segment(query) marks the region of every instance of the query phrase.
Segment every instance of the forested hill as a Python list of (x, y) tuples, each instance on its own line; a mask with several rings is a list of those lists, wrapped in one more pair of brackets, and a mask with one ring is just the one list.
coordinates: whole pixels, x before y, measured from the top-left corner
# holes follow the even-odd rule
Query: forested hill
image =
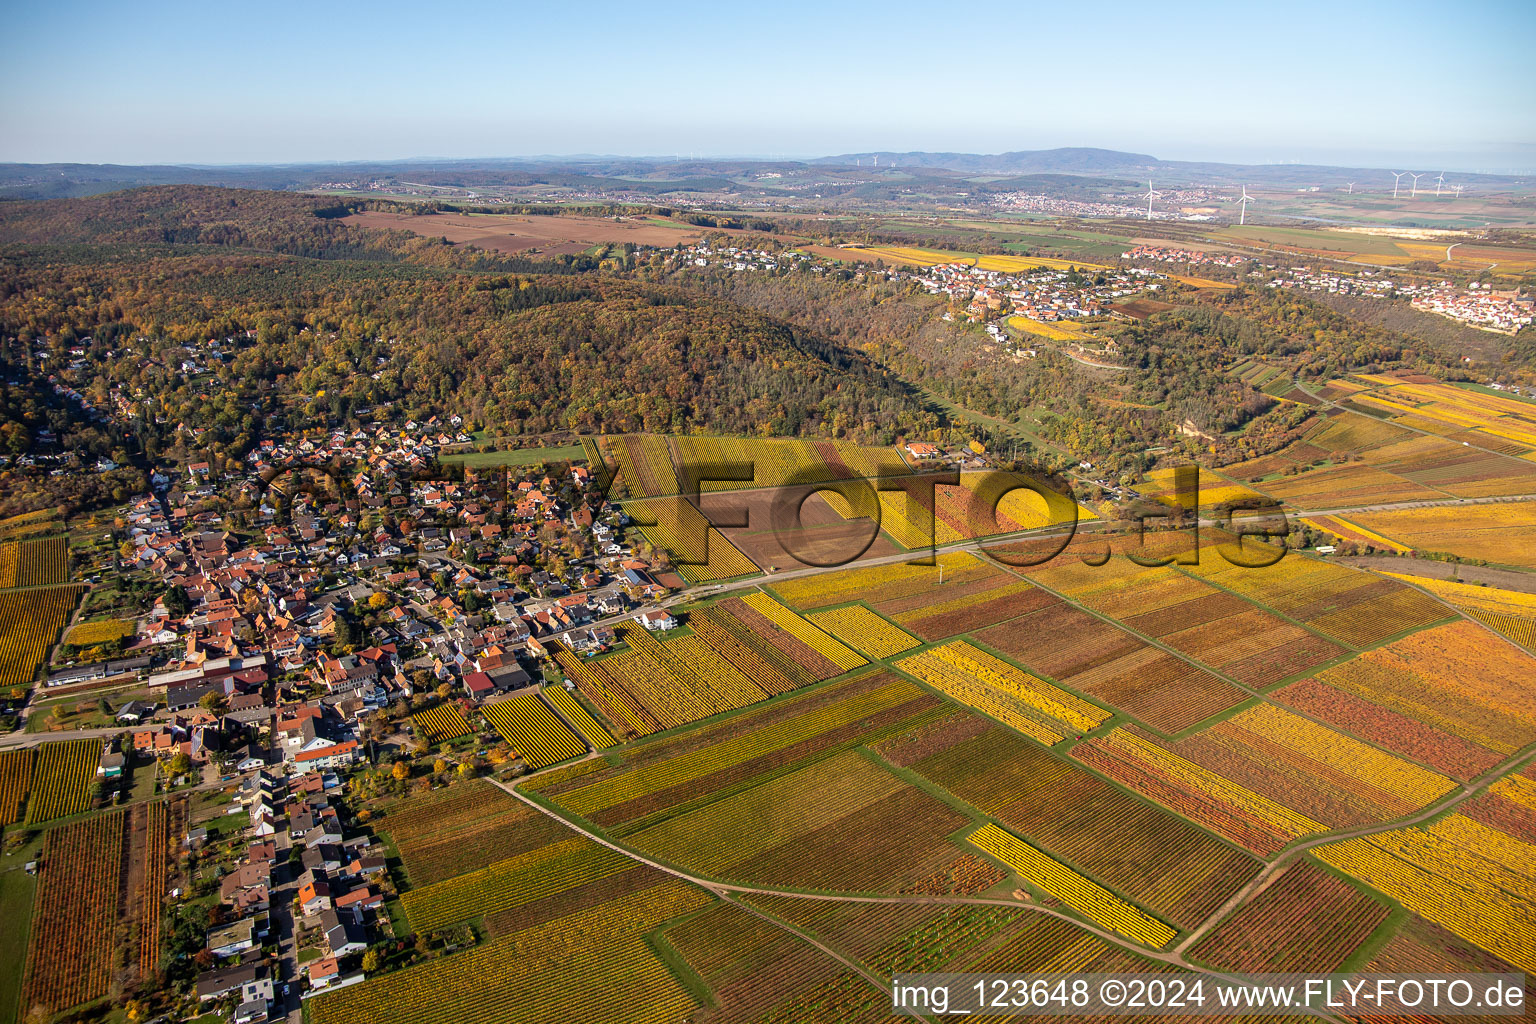
[[(10, 403), (11, 437), (24, 439), (43, 426), (78, 430), (83, 451), (93, 450), (90, 428), (61, 420), (71, 409), (51, 397), (44, 378), (69, 361), (71, 347), (86, 351), (66, 380), (98, 409), (133, 407), (146, 454), (153, 459), (171, 447), (176, 423), (210, 428), (209, 440), (235, 454), (264, 434), (284, 429), (456, 412), (494, 432), (654, 430), (828, 436), (877, 441), (939, 425), (910, 387), (861, 353), (781, 320), (678, 288), (466, 250), (434, 240), (341, 225), (331, 204), (308, 197), (217, 189), (155, 187), (87, 199), (0, 204), (0, 334), (7, 377), (31, 383), (32, 399)], [(209, 360), (206, 342), (226, 338), (222, 363)], [(207, 368), (201, 375), (181, 369), (185, 359)]]
[(131, 244), (201, 244), (252, 248), (314, 258), (360, 258), (383, 260), (415, 258), (415, 262), (444, 262), (449, 247), (439, 240), (360, 228), (340, 221), (353, 207), (333, 199), (288, 193), (187, 185), (165, 185), (139, 188), (84, 198), (0, 203), (0, 243), (120, 245)]

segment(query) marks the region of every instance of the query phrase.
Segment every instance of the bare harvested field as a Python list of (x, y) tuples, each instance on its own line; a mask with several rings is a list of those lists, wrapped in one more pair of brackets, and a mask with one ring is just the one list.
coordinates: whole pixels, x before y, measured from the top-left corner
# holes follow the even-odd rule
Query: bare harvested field
[(365, 227), (409, 231), (425, 236), (446, 238), (451, 242), (508, 253), (531, 253), (543, 255), (575, 255), (595, 245), (608, 243), (662, 246), (698, 241), (705, 233), (700, 227), (654, 218), (630, 218), (620, 219), (578, 216), (530, 216), (494, 214), (441, 214), (423, 215), (378, 211), (369, 211), (348, 216), (345, 221)]
[[(779, 492), (775, 489), (704, 496), (700, 501), (707, 514), (715, 507), (746, 511), (748, 519), (747, 527), (723, 527), (720, 532), (757, 565), (775, 570), (798, 569), (807, 566), (795, 553), (807, 556), (825, 564), (838, 564), (859, 550), (869, 537), (871, 525), (867, 519), (843, 519), (818, 492), (812, 495), (801, 505), (799, 527), (775, 528), (772, 519), (772, 505)], [(886, 533), (882, 532), (850, 564), (897, 553), (898, 549)]]

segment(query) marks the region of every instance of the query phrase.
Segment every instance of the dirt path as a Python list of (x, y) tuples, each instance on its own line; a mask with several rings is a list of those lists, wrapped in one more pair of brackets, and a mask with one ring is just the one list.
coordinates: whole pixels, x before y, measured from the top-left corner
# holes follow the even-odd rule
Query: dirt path
[(1296, 856), (1316, 847), (1360, 837), (1392, 831), (1417, 824), (1436, 816), (1477, 794), (1490, 785), (1536, 758), (1536, 747), (1530, 747), (1512, 757), (1477, 781), (1470, 783), (1412, 815), (1380, 824), (1330, 832), (1299, 842), (1282, 853), (1174, 947), (1174, 952), (1181, 954), (1188, 949), (1228, 913), (1264, 887)]
[(1524, 572), (1493, 567), (1390, 556), (1351, 556), (1335, 557), (1334, 561), (1364, 569), (1422, 577), (1427, 579), (1444, 580), (1486, 584), (1490, 586), (1525, 593), (1536, 594), (1536, 573)]
[[(879, 990), (885, 991), (887, 982), (809, 935), (753, 908), (732, 895), (756, 894), (835, 902), (898, 904), (1003, 906), (1058, 918), (1106, 942), (1130, 951), (1139, 956), (1219, 980), (1238, 981), (1237, 976), (1191, 963), (1182, 956), (1182, 947), (1164, 951), (1154, 950), (1061, 911), (1033, 903), (1001, 898), (909, 895), (860, 895), (836, 893), (811, 893), (784, 889), (726, 883), (694, 876), (651, 859), (581, 826), (518, 791), (513, 784), (490, 780), (496, 786), (532, 808), (591, 840), (639, 863), (705, 889), (826, 953), (850, 968), (857, 971)], [(1320, 1011), (1313, 1011), (1314, 1016), (1344, 1024), (1343, 1018)]]

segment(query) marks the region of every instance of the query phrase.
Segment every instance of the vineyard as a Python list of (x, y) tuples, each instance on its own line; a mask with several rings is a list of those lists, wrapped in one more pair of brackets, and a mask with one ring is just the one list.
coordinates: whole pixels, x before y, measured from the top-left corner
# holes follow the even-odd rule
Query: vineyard
[(1364, 649), (1404, 631), (1446, 619), (1450, 612), (1430, 597), (1393, 580), (1383, 579), (1311, 558), (1288, 556), (1258, 573), (1218, 558), (1203, 558), (1199, 566), (1186, 567), (1185, 571), (1298, 621), (1343, 645)]
[(1149, 796), (1164, 801), (1250, 850), (1267, 853), (1303, 834), (1388, 820), (1424, 807), (1456, 788), (1452, 780), (1268, 703), (1263, 702), (1183, 740), (1162, 743), (1124, 729), (1091, 743), (1079, 758)]
[(1314, 677), (1296, 682), (1271, 693), (1271, 700), (1296, 710), (1460, 781), (1468, 781), (1499, 764), (1500, 755), (1461, 737), (1380, 706), (1344, 690), (1335, 688)]
[(1515, 591), (1454, 581), (1399, 574), (1388, 573), (1388, 575), (1423, 588), (1469, 616), (1493, 628), (1528, 649), (1536, 648), (1536, 595)]
[(547, 788), (543, 791), (566, 809), (606, 826), (644, 818), (709, 795), (730, 793), (735, 787), (821, 755), (861, 738), (867, 729), (902, 720), (936, 705), (936, 701), (911, 683), (886, 675), (872, 675), (835, 685), (778, 705), (763, 713), (746, 716), (702, 730), (626, 750), (624, 763)]
[(865, 599), (873, 608), (890, 601), (924, 596), (961, 587), (979, 580), (999, 580), (1006, 575), (992, 565), (967, 552), (953, 552), (937, 556), (933, 565), (907, 563), (846, 569), (812, 575), (800, 579), (772, 582), (772, 589), (787, 603), (799, 609), (815, 609)]
[[(756, 607), (741, 598), (733, 597), (720, 602), (715, 608), (714, 620), (761, 657), (770, 661), (787, 677), (799, 679), (802, 683), (829, 679), (843, 672), (836, 662)], [(821, 634), (827, 644), (837, 642)], [(805, 629), (815, 629), (809, 623), (805, 623)], [(850, 657), (859, 657), (852, 652), (847, 652)]]
[(54, 642), (84, 588), (74, 584), (0, 593), (0, 688), (25, 685), (31, 682), (48, 649)]
[(1165, 733), (1177, 732), (1240, 703), (1249, 695), (1211, 673), (1148, 644), (1127, 631), (1065, 603), (1056, 602), (1039, 611), (977, 633), (977, 639), (1019, 661), (1037, 675), (1046, 676), (1130, 714)]
[(1388, 551), (1398, 553), (1406, 553), (1411, 549), (1379, 534), (1356, 525), (1339, 516), (1315, 516), (1302, 519), (1303, 523), (1319, 531), (1326, 533), (1340, 541), (1352, 542), (1367, 550)]
[(1532, 424), (1529, 406), (1517, 400), (1470, 390), (1439, 382), (1412, 382), (1388, 376), (1363, 375), (1362, 379), (1378, 386), (1375, 390), (1358, 393), (1352, 403), (1388, 412), (1399, 422), (1412, 424), (1431, 433), (1446, 435), (1474, 432), (1485, 446), (1497, 444), (1500, 440), (1514, 442), (1514, 452), (1527, 452), (1536, 447), (1536, 425)]
[(1138, 799), (1008, 730), (995, 727), (910, 763), (910, 769), (1001, 822), (1009, 830), (1179, 926), (1192, 927), (1220, 905), (1259, 870), (1260, 862), (1160, 807)]
[(562, 687), (552, 686), (543, 689), (541, 695), (560, 716), (596, 751), (615, 745), (616, 740), (596, 718)]
[(530, 770), (536, 770), (566, 759), (587, 753), (585, 744), (536, 695), (526, 694), (484, 707), (484, 715), (519, 755)]
[(1536, 697), (1528, 683), (1536, 669), (1532, 656), (1506, 644), (1488, 642), (1486, 630), (1474, 623), (1461, 621), (1421, 631), (1319, 673), (1317, 678), (1327, 685), (1506, 756), (1536, 740)]
[(974, 708), (1045, 744), (1055, 744), (1070, 734), (1091, 731), (1108, 718), (1109, 713), (963, 641), (956, 641), (897, 662), (897, 667), (925, 681), (958, 702)]
[(316, 1024), (481, 1024), (511, 1020), (600, 1020), (617, 1024), (660, 1024), (677, 1021), (693, 1011), (696, 1004), (641, 937), (667, 922), (706, 907), (713, 898), (696, 888), (668, 878), (649, 888), (554, 918), (459, 953), (321, 995), (307, 1003), (307, 1016)]
[(133, 635), (133, 622), (129, 620), (113, 619), (102, 620), (81, 623), (70, 628), (64, 636), (64, 642), (77, 646), (83, 647), (112, 642)]
[(760, 568), (733, 544), (689, 501), (680, 497), (662, 497), (624, 503), (623, 508), (655, 546), (668, 552), (679, 575), (692, 584), (736, 578), (758, 572)]
[(1043, 337), (1049, 340), (1066, 342), (1090, 340), (1093, 336), (1077, 328), (1039, 321), (1021, 315), (1009, 317), (1007, 322), (1010, 327)]
[(101, 740), (81, 739), (43, 743), (37, 749), (32, 771), (31, 792), (27, 808), (26, 822), (30, 825), (81, 812), (89, 808), (91, 786), (95, 779), (101, 753)]
[(970, 837), (970, 842), (1004, 863), (1030, 884), (1052, 895), (1102, 926), (1155, 948), (1162, 948), (1176, 935), (1175, 930), (1137, 909), (1068, 867), (992, 824), (987, 824)]
[(844, 672), (860, 667), (867, 663), (865, 659), (808, 620), (803, 618), (763, 593), (755, 592), (744, 599), (746, 604), (764, 616), (775, 626), (785, 631), (830, 661), (839, 671)]
[(8, 540), (0, 543), (0, 589), (63, 584), (68, 578), (68, 551), (66, 538), (60, 536), (21, 540)]
[[(660, 642), (637, 624), (625, 624), (616, 631), (629, 649), (591, 662), (555, 642), (551, 644), (556, 662), (576, 684), (583, 696), (626, 735), (641, 736), (749, 705), (805, 684), (814, 678), (731, 615), (713, 610), (692, 612), (688, 619), (694, 633)], [(838, 674), (834, 666), (827, 674)]]
[(937, 864), (952, 859), (955, 850), (942, 838), (965, 823), (961, 815), (908, 785), (854, 751), (846, 751), (678, 815), (630, 836), (628, 841), (638, 850), (673, 861), (708, 876), (830, 890), (842, 888), (875, 889), (888, 881), (899, 885), (910, 879), (927, 876)]
[(131, 931), (129, 939), (133, 962), (140, 980), (152, 980), (160, 967), (162, 900), (167, 890), (171, 858), (171, 843), (168, 808), (163, 800), (135, 806), (133, 813), (142, 833), (139, 848), (132, 854), (142, 866), (142, 876), (134, 892), (130, 895)]
[(1410, 828), (1374, 835), (1318, 848), (1318, 858), (1392, 897), (1410, 910), (1528, 972), (1536, 971), (1536, 852), (1536, 847), (1457, 814), (1439, 820), (1425, 829)]
[(1073, 750), (1075, 759), (1261, 856), (1273, 853), (1300, 836), (1326, 831), (1325, 826), (1125, 729), (1117, 729)]
[(1388, 908), (1305, 860), (1292, 864), (1273, 882), (1199, 941), (1190, 951), (1195, 958), (1225, 970), (1240, 972), (1307, 972), (1326, 973), (1336, 969), (1388, 918)]
[(898, 475), (906, 472), (905, 465), (893, 449), (865, 447), (837, 441), (716, 437), (681, 435), (671, 438), (680, 465), (703, 466), (726, 464), (751, 464), (754, 473), (751, 481), (710, 481), (701, 483), (702, 492), (720, 491), (749, 486), (764, 488), (854, 478), (874, 479), (882, 475)]
[(581, 837), (562, 839), (465, 874), (458, 875), (403, 893), (401, 900), (412, 927), (417, 932), (437, 930), (541, 899), (629, 868), (634, 863), (623, 855)]
[(64, 525), (56, 509), (42, 509), (0, 520), (0, 538), (7, 540), (14, 540), (39, 534), (64, 532)]
[(861, 605), (853, 605), (838, 609), (814, 613), (808, 617), (812, 623), (846, 645), (862, 651), (871, 658), (882, 659), (901, 653), (919, 645), (918, 640)]
[(920, 603), (909, 600), (874, 603), (876, 608), (925, 641), (932, 641), (988, 626), (1057, 603), (1057, 599), (1044, 590), (1008, 575), (1001, 575), (984, 586), (976, 586), (963, 591), (942, 592), (926, 595), (931, 599)]
[(22, 1006), (40, 1005), (58, 1011), (107, 994), (112, 981), (125, 815), (119, 811), (48, 831), (41, 856), (42, 865), (33, 916), (22, 1001)]
[(21, 820), (22, 806), (30, 786), (33, 757), (32, 751), (27, 749), (0, 750), (0, 828)]
[(467, 735), (473, 730), (457, 704), (442, 704), (410, 716), (419, 734), (432, 743), (440, 743)]
[(520, 855), (564, 837), (564, 829), (487, 782), (479, 781), (412, 798), (374, 822), (377, 830), (388, 834), (395, 844), (413, 886), (425, 886), (485, 867), (496, 861)]
[(1512, 775), (1495, 782), (1482, 794), (1460, 805), (1459, 811), (1468, 818), (1527, 843), (1536, 843), (1536, 780), (1528, 775)]

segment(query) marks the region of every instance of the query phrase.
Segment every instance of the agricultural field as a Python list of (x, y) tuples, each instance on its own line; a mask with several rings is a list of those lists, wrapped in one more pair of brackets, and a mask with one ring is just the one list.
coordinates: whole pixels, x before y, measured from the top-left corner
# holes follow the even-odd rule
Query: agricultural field
[(1338, 645), (1360, 649), (1371, 647), (1396, 635), (1443, 620), (1451, 614), (1445, 606), (1411, 587), (1317, 559), (1291, 554), (1258, 572), (1220, 559), (1207, 558), (1183, 571), (1240, 595), (1259, 606), (1281, 614)]
[(662, 819), (675, 810), (818, 760), (906, 721), (931, 713), (941, 702), (913, 684), (885, 673), (870, 672), (820, 687), (736, 717), (667, 738), (624, 748), (616, 765), (598, 761), (583, 763), (580, 774), (542, 776), (525, 785), (563, 808), (621, 835)]
[(1372, 531), (1366, 529), (1340, 516), (1318, 516), (1302, 518), (1303, 523), (1321, 532), (1331, 535), (1338, 542), (1351, 542), (1367, 553), (1373, 551), (1387, 551), (1401, 554), (1413, 550), (1408, 547)]
[(702, 979), (715, 999), (718, 1020), (767, 1021), (800, 1024), (820, 1019), (863, 1023), (889, 1020), (889, 995), (846, 968), (836, 960), (741, 906), (722, 902), (685, 921), (671, 925), (664, 934), (665, 940)]
[(1146, 497), (1170, 506), (1182, 506), (1192, 511), (1197, 508), (1208, 509), (1216, 505), (1244, 499), (1252, 499), (1260, 497), (1252, 488), (1235, 483), (1201, 467), (1195, 467), (1193, 484), (1188, 494), (1181, 490), (1190, 474), (1180, 474), (1176, 468), (1154, 470), (1143, 483), (1136, 485), (1135, 490)]
[(1381, 891), (1425, 919), (1439, 925), (1526, 972), (1536, 970), (1536, 862), (1536, 846), (1455, 813), (1423, 828), (1405, 828), (1324, 846), (1315, 851), (1318, 859)]
[(1304, 972), (1327, 973), (1334, 971), (1388, 918), (1388, 908), (1347, 883), (1303, 860), (1284, 869), (1278, 878), (1207, 934), (1190, 951), (1194, 958), (1221, 969), (1236, 972)]
[(1073, 752), (1079, 759), (1154, 799), (1177, 800), (1181, 812), (1260, 855), (1274, 852), (1294, 838), (1331, 829), (1377, 823), (1406, 815), (1434, 802), (1456, 788), (1453, 780), (1271, 704), (1260, 703), (1181, 740), (1160, 742), (1133, 729), (1119, 729)]
[(0, 593), (0, 687), (25, 686), (31, 682), (51, 645), (56, 641), (83, 588), (75, 585), (60, 585)]
[(467, 735), (473, 730), (458, 705), (449, 703), (440, 705), (412, 715), (412, 721), (419, 734), (431, 743), (440, 743)]
[(895, 666), (931, 685), (953, 699), (986, 714), (1028, 736), (1047, 744), (1059, 743), (1071, 734), (1092, 731), (1110, 717), (1110, 713), (963, 641), (954, 641), (897, 662)]
[(68, 556), (66, 539), (60, 536), (0, 543), (0, 589), (62, 584), (68, 579)]
[(1175, 936), (1175, 930), (1137, 909), (1073, 870), (989, 822), (969, 838), (971, 843), (1001, 861), (1031, 885), (1060, 900), (1099, 925), (1154, 948), (1161, 948)]
[(0, 520), (0, 541), (16, 541), (30, 537), (64, 532), (65, 526), (56, 509), (41, 509)]
[(862, 605), (851, 605), (841, 608), (815, 613), (807, 617), (811, 622), (846, 645), (855, 648), (876, 659), (884, 659), (919, 646), (918, 640)]
[[(1017, 532), (1052, 525), (1065, 525), (1096, 519), (1097, 515), (1045, 481), (1014, 473), (995, 473), (961, 470), (956, 484), (935, 482), (915, 472), (894, 478), (891, 488), (878, 491), (880, 530), (903, 549), (918, 550), (955, 541)], [(856, 508), (844, 495), (827, 491), (821, 497), (844, 520), (854, 520), (872, 515), (874, 509)]]
[(79, 739), (43, 743), (37, 748), (31, 771), (31, 786), (27, 804), (26, 822), (31, 825), (88, 810), (90, 800), (90, 789), (95, 780), (102, 749), (101, 740)]
[(1244, 700), (1248, 694), (1209, 672), (1149, 644), (1124, 629), (1070, 605), (1055, 601), (1043, 609), (977, 633), (977, 639), (1015, 660), (1033, 672), (1118, 709), (1166, 733), (1181, 731)]
[(1491, 627), (1528, 649), (1536, 649), (1536, 594), (1456, 581), (1392, 573), (1387, 575), (1423, 589), (1467, 615)]
[(945, 838), (968, 822), (964, 815), (907, 783), (856, 750), (847, 750), (680, 814), (628, 836), (627, 842), (640, 851), (703, 875), (737, 882), (770, 884), (807, 889), (871, 891), (899, 890), (953, 860), (959, 851)]
[(835, 258), (851, 261), (882, 261), (904, 265), (924, 267), (950, 263), (958, 263), (983, 269), (1011, 273), (1042, 268), (1065, 270), (1075, 267), (1084, 270), (1108, 268), (1101, 264), (1043, 257), (992, 255), (911, 247), (883, 246), (862, 246), (857, 248), (832, 250), (821, 248), (819, 252), (833, 254)]
[(428, 237), (440, 237), (454, 243), (499, 252), (551, 257), (580, 254), (596, 245), (621, 245), (628, 242), (638, 245), (668, 246), (691, 243), (704, 236), (704, 228), (663, 219), (635, 217), (620, 219), (571, 215), (541, 216), (502, 214), (437, 213), (427, 216), (387, 211), (367, 211), (349, 215), (347, 222), (370, 228), (411, 232)]
[(718, 529), (712, 525), (692, 503), (681, 497), (665, 497), (625, 502), (622, 508), (657, 548), (670, 552), (676, 572), (691, 584), (732, 579), (760, 572), (759, 567)]
[(600, 750), (613, 745), (616, 741), (604, 726), (563, 687), (546, 687), (541, 692), (541, 696), (562, 719), (594, 750)]
[(401, 896), (402, 903), (414, 931), (432, 931), (486, 917), (559, 895), (572, 888), (627, 870), (634, 863), (628, 858), (571, 832), (516, 856), (502, 858), (475, 870), (411, 889)]
[(1362, 513), (1353, 517), (1364, 527), (1416, 550), (1452, 553), (1493, 563), (1536, 568), (1536, 501), (1501, 504), (1410, 509), (1376, 513)]
[(612, 1021), (616, 1024), (656, 1024), (682, 1019), (696, 1009), (696, 1002), (643, 937), (670, 920), (686, 917), (710, 905), (714, 898), (702, 890), (650, 871), (647, 886), (592, 905), (573, 901), (555, 916), (500, 934), (480, 946), (314, 998), (307, 1006), (307, 1016), (317, 1024), (454, 1024), (469, 1021), (571, 1019)]
[[(1318, 682), (1343, 692), (1505, 757), (1536, 741), (1536, 698), (1528, 682), (1536, 672), (1534, 657), (1506, 643), (1496, 641), (1477, 623), (1462, 620), (1420, 631), (1317, 674)], [(1430, 754), (1414, 757), (1429, 764)]]
[(33, 756), (31, 749), (0, 750), (0, 828), (21, 820), (25, 799), (30, 787)]
[[(1426, 424), (1408, 419), (1387, 419), (1361, 412), (1333, 410), (1314, 418), (1314, 425), (1303, 437), (1278, 453), (1224, 467), (1221, 472), (1302, 510), (1316, 510), (1384, 502), (1479, 497), (1536, 493), (1536, 471), (1520, 443), (1480, 428), (1427, 430)], [(1321, 394), (1337, 399), (1371, 393), (1369, 383), (1335, 380)], [(1458, 395), (1476, 395), (1462, 389), (1448, 388)]]
[(525, 694), (485, 706), (484, 714), (530, 770), (536, 770), (567, 759), (584, 755), (588, 751), (585, 744), (537, 695)]
[(765, 593), (752, 593), (743, 599), (745, 604), (765, 618), (774, 629), (785, 632), (830, 662), (840, 672), (850, 671), (867, 663), (863, 657), (811, 622), (782, 605)]
[(1020, 315), (1007, 317), (1008, 326), (1020, 331), (1039, 336), (1051, 341), (1070, 342), (1092, 340), (1094, 336), (1080, 329), (1067, 324), (1039, 321)]
[[(841, 673), (839, 666), (739, 598), (732, 598), (709, 609), (696, 609), (687, 615), (692, 634), (658, 640), (637, 624), (622, 625), (617, 633), (628, 649), (588, 661), (556, 644), (555, 659), (589, 702), (624, 736), (643, 736), (746, 706)], [(802, 619), (797, 627), (806, 637), (822, 634), (817, 643), (837, 645), (842, 659), (865, 660)]]
[(86, 622), (70, 627), (63, 637), (63, 642), (80, 647), (92, 646), (110, 642), (133, 635), (133, 624), (132, 620), (114, 619), (105, 619), (96, 621)]
[(1259, 860), (1157, 805), (1143, 801), (1076, 764), (1005, 728), (992, 726), (981, 732), (962, 727), (947, 728), (938, 736), (918, 738), (911, 751), (894, 744), (885, 745), (910, 770), (992, 818), (1011, 833), (1176, 927), (1191, 927), (1222, 904), (1261, 868)]
[(106, 994), (111, 983), (116, 947), (115, 937), (126, 813), (120, 811), (49, 830), (44, 841), (21, 1006), (41, 1005), (57, 1012)]
[(372, 827), (394, 841), (412, 886), (421, 887), (487, 866), (497, 860), (524, 853), (564, 837), (564, 829), (491, 784), (478, 780), (425, 796), (411, 797), (375, 820)]
[(1373, 386), (1369, 390), (1356, 391), (1349, 399), (1350, 404), (1391, 416), (1394, 422), (1442, 436), (1482, 443), (1477, 446), (1516, 455), (1536, 450), (1536, 408), (1527, 403), (1482, 391), (1477, 391), (1427, 379), (1371, 375), (1362, 375), (1361, 379)]

